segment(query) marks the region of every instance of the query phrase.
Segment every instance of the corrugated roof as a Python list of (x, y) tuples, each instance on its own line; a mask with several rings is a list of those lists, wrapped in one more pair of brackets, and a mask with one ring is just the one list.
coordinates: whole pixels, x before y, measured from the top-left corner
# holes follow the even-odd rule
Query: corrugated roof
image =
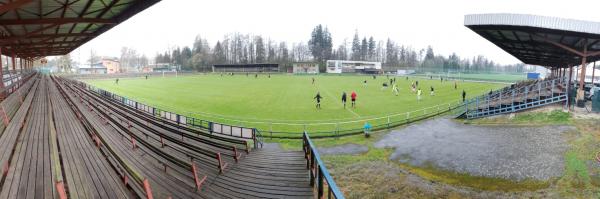
[(582, 52), (585, 47), (588, 51), (587, 62), (595, 61), (600, 59), (600, 41), (600, 23), (596, 22), (531, 15), (517, 14), (478, 14), (474, 15), (465, 15), (464, 25), (512, 55), (524, 63), (549, 67), (566, 67), (569, 65), (579, 65), (582, 61)]
[(161, 0), (105, 0), (101, 1), (95, 0), (64, 1), (50, 0), (21, 0), (6, 2), (0, 6), (0, 45), (5, 49), (1, 52), (6, 55), (10, 55), (14, 52), (17, 56), (27, 58), (37, 58), (47, 56), (66, 54), (99, 35), (156, 3)]
[(521, 14), (517, 14), (498, 13), (494, 14), (474, 14), (465, 16), (464, 24), (465, 26), (480, 25), (499, 25), (522, 26), (543, 28), (577, 32), (595, 34), (600, 34), (600, 22), (596, 22), (580, 20), (535, 15)]

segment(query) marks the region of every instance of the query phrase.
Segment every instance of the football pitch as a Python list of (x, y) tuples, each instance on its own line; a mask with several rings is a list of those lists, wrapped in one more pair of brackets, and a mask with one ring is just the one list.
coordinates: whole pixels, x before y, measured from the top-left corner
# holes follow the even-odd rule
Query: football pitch
[[(175, 77), (152, 76), (148, 78), (130, 78), (120, 79), (117, 85), (115, 79), (89, 80), (85, 82), (97, 87), (145, 104), (188, 116), (233, 125), (258, 128), (262, 131), (302, 132), (303, 130), (314, 131), (328, 131), (360, 128), (368, 120), (374, 125), (402, 119), (430, 111), (447, 109), (448, 105), (458, 103), (461, 99), (461, 94), (464, 89), (468, 98), (505, 86), (505, 84), (457, 81), (458, 88), (454, 90), (454, 81), (441, 82), (438, 78), (432, 80), (413, 77), (407, 79), (403, 77), (396, 77), (396, 83), (400, 89), (398, 97), (393, 93), (391, 87), (382, 88), (382, 84), (390, 80), (385, 76), (377, 76), (375, 80), (370, 76), (345, 76), (323, 75), (314, 76), (280, 75), (261, 75), (257, 77), (253, 75), (237, 74), (233, 76), (213, 74), (206, 75), (191, 75)], [(411, 84), (417, 81), (423, 93), (420, 102), (410, 88)], [(355, 109), (350, 107), (350, 94), (354, 90), (358, 95)], [(316, 100), (314, 98), (318, 91), (322, 95), (321, 109), (315, 109)], [(348, 102), (345, 109), (341, 101), (342, 92), (348, 93)], [(434, 88), (434, 95), (430, 95), (430, 87)], [(428, 110), (419, 111), (429, 107), (435, 107)], [(315, 83), (311, 83), (314, 77)]]

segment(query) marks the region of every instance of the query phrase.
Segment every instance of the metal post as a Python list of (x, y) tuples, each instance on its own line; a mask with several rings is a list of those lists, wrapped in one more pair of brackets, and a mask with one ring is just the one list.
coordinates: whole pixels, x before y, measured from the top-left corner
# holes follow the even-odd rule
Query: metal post
[(480, 113), (479, 108), (479, 97), (477, 97), (476, 100), (476, 104), (475, 108), (476, 112), (476, 115), (479, 115), (479, 111)]
[(387, 126), (389, 129), (390, 125), (390, 117), (388, 114), (387, 119)]
[(16, 57), (14, 53), (15, 52), (12, 52), (12, 56), (11, 59), (12, 57), (12, 62), (13, 72), (17, 71), (16, 70)]
[(527, 101), (528, 99), (529, 86), (528, 86), (526, 87), (525, 88), (525, 94), (524, 101), (525, 99), (524, 103), (526, 104), (529, 102)]
[(502, 105), (502, 94), (503, 94), (501, 90), (499, 93), (499, 97), (498, 102), (501, 112), (503, 110)]
[(581, 73), (579, 83), (579, 88), (577, 94), (577, 103), (578, 105), (580, 101), (583, 105), (583, 103), (585, 99), (585, 89), (584, 91), (585, 84), (585, 80), (587, 61), (587, 47), (588, 41), (589, 40), (585, 39), (583, 45), (584, 45), (583, 52), (582, 60), (581, 65)]
[(567, 83), (567, 109), (570, 110), (571, 103), (569, 95), (570, 95), (570, 90), (572, 89), (570, 89), (572, 82), (573, 66), (574, 65), (569, 65), (569, 79)]
[(336, 135), (339, 135), (339, 122), (336, 122)]
[(465, 107), (465, 114), (469, 113), (468, 112), (468, 101), (464, 101), (466, 102), (463, 102)]
[(512, 93), (512, 97), (511, 108), (513, 113), (515, 110), (515, 103), (514, 105), (515, 101), (515, 98), (514, 100), (515, 96), (515, 91), (513, 88)]
[(554, 95), (554, 92), (555, 80), (552, 80), (552, 81), (551, 85), (552, 83), (551, 90), (551, 96), (553, 99)]
[[(2, 57), (2, 49), (0, 46), (0, 89), (3, 89), (4, 87), (4, 83), (3, 79), (4, 75), (3, 74)], [(2, 98), (4, 92), (3, 92), (1, 93), (0, 94), (0, 98)]]
[(321, 171), (321, 169), (322, 165), (318, 165), (317, 167), (318, 179), (318, 198), (323, 198), (323, 187), (324, 189), (323, 182), (323, 175)]
[(593, 87), (594, 84), (595, 73), (596, 67), (596, 63), (594, 60), (592, 74), (592, 78), (591, 83)]
[(486, 111), (489, 115), (490, 111), (490, 96), (488, 95), (486, 96), (487, 100), (487, 111)]
[(541, 83), (538, 83), (538, 96), (537, 100), (540, 100), (541, 98)]

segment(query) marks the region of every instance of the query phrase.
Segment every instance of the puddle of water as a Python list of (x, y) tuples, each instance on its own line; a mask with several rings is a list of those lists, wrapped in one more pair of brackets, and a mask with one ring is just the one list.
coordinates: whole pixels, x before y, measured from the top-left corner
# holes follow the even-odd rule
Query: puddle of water
[(446, 118), (440, 118), (409, 126), (393, 132), (385, 136), (374, 145), (379, 148), (391, 147), (396, 148), (390, 159), (416, 166), (424, 166), (429, 163), (439, 168), (477, 176), (494, 177), (517, 180), (530, 179), (546, 180), (561, 175), (564, 167), (563, 155), (568, 146), (565, 139), (561, 135), (565, 132), (575, 128), (568, 126), (524, 127), (494, 126), (474, 126), (461, 124)]

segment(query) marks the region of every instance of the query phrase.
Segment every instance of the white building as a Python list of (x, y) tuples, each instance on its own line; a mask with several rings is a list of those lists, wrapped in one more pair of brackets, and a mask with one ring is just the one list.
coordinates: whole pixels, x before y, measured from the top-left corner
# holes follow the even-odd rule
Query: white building
[(327, 73), (368, 73), (370, 74), (381, 73), (382, 71), (381, 63), (379, 62), (357, 61), (340, 60), (327, 60)]
[(318, 63), (308, 62), (298, 62), (292, 64), (293, 68), (293, 73), (298, 74), (318, 74), (319, 72), (319, 65)]

